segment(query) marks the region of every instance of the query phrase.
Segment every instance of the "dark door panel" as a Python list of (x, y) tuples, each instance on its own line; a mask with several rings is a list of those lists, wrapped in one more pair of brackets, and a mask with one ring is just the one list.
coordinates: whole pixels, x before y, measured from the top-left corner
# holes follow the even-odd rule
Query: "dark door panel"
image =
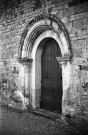
[(54, 39), (50, 39), (46, 44), (43, 50), (41, 61), (42, 65), (42, 76), (41, 83), (42, 81), (41, 86), (41, 99), (40, 106), (41, 108), (53, 111), (59, 111), (57, 112), (61, 111), (62, 99), (62, 70), (60, 66), (57, 61), (56, 57), (61, 55), (60, 49), (57, 43)]

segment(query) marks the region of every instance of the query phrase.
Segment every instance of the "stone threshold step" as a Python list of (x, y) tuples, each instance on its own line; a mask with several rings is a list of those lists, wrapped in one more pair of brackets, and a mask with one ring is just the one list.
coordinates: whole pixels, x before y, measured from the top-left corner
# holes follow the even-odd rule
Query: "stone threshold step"
[(20, 106), (21, 107), (15, 106), (17, 105), (10, 104), (10, 103), (3, 100), (0, 102), (0, 103), (2, 107), (8, 106), (6, 107), (11, 108), (16, 111), (18, 110), (19, 112), (23, 111), (21, 112), (25, 112), (25, 111), (30, 113), (34, 113), (34, 114), (43, 116), (49, 118), (57, 120), (55, 119), (61, 119), (62, 115), (58, 113), (51, 112), (46, 110), (40, 109), (33, 109), (31, 108), (27, 109), (26, 107), (26, 109)]
[(52, 112), (46, 110), (40, 109), (32, 109), (34, 110), (29, 110), (29, 112), (34, 113), (38, 115), (39, 115), (53, 119), (57, 120), (56, 119), (62, 120), (60, 119), (62, 119), (62, 115), (58, 113)]

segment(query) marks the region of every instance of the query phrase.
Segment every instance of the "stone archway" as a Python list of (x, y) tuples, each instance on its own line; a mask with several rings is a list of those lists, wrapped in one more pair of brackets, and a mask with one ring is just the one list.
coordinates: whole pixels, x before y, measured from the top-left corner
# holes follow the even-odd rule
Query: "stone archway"
[[(41, 46), (41, 42), (44, 41), (44, 42), (49, 38), (53, 38), (57, 42), (59, 46), (61, 51), (62, 57), (58, 57), (57, 60), (60, 64), (62, 68), (62, 85), (63, 89), (62, 106), (62, 111), (64, 114), (66, 104), (67, 96), (67, 92), (70, 86), (70, 76), (71, 66), (70, 62), (71, 58), (71, 49), (67, 32), (63, 24), (60, 20), (55, 17), (51, 15), (46, 15), (44, 16), (40, 16), (36, 18), (35, 18), (30, 22), (22, 36), (22, 39), (20, 44), (19, 55), (19, 59), (27, 59), (28, 61), (26, 65), (30, 65), (31, 65), (30, 70), (31, 71), (26, 72), (26, 74), (30, 74), (30, 76), (29, 80), (28, 78), (26, 83), (29, 83), (30, 81), (30, 100), (33, 108), (38, 108), (40, 107), (41, 93), (41, 64), (40, 60), (43, 48), (43, 43)], [(31, 64), (30, 64), (31, 60), (33, 60)], [(36, 65), (37, 64), (39, 65)]]

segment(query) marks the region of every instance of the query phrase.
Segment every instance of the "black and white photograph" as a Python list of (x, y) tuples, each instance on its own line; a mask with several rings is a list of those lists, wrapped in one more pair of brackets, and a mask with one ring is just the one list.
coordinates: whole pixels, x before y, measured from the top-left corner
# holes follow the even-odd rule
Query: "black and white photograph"
[(88, 0), (0, 0), (0, 135), (88, 135)]

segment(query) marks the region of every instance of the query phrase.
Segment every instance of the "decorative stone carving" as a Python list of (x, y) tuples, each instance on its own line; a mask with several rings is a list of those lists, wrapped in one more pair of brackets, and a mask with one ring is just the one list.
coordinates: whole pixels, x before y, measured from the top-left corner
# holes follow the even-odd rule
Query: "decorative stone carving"
[(60, 57), (56, 57), (56, 58), (62, 68), (62, 65), (66, 65), (68, 61), (72, 60), (71, 59), (71, 56), (68, 54), (64, 55), (66, 56)]
[(30, 68), (32, 65), (32, 61), (34, 60), (30, 58), (30, 59), (26, 57), (22, 58), (19, 58), (18, 60), (20, 64), (21, 62), (24, 66), (25, 65)]
[[(48, 8), (45, 12), (45, 13), (37, 16), (32, 19), (31, 20), (28, 24), (22, 35), (19, 48), (18, 57), (21, 57), (22, 55), (23, 48), (24, 44), (25, 39), (26, 40), (29, 42), (26, 44), (26, 48), (27, 46), (29, 49), (29, 45), (30, 43), (30, 54), (33, 47), (35, 40), (35, 38), (36, 40), (38, 36), (45, 31), (51, 30), (55, 31), (59, 36), (61, 32), (63, 32), (65, 37), (66, 37), (66, 41), (68, 41), (68, 48), (72, 48), (71, 47), (69, 43), (69, 39), (68, 34), (66, 34), (67, 32), (64, 25), (63, 24), (59, 18), (58, 18), (54, 15), (50, 14), (51, 10), (50, 12), (51, 8), (49, 6)], [(29, 33), (31, 34), (28, 34), (29, 29), (31, 29), (29, 28), (33, 27), (33, 30)], [(41, 26), (41, 20), (44, 20), (42, 24)], [(56, 26), (57, 24), (58, 28), (56, 28)], [(47, 15), (46, 11), (47, 12), (49, 13)], [(28, 35), (29, 35), (29, 37), (27, 40)], [(32, 38), (31, 40), (31, 36), (32, 34)], [(39, 23), (40, 20), (40, 25)], [(34, 25), (35, 27), (32, 26)], [(36, 24), (38, 25), (35, 25)]]

